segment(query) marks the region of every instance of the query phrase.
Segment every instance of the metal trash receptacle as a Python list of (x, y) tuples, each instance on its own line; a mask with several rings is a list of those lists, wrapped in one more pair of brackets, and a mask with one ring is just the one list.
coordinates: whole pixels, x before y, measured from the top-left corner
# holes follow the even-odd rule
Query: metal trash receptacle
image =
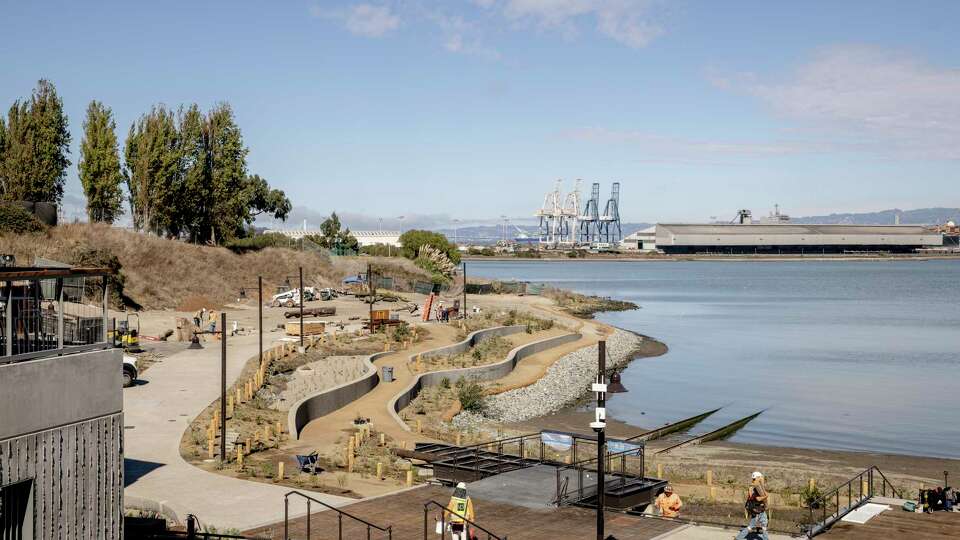
[(382, 366), (382, 378), (383, 382), (387, 382), (388, 383), (394, 380), (393, 374), (394, 376), (394, 371), (392, 366)]

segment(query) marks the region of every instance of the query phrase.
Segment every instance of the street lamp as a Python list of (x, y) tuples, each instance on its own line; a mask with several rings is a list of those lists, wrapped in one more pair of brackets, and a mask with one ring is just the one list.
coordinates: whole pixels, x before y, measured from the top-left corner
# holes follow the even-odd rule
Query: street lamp
[(590, 423), (590, 427), (597, 433), (597, 519), (596, 532), (597, 540), (604, 540), (605, 472), (606, 445), (605, 436), (606, 419), (605, 404), (606, 393), (623, 393), (628, 391), (622, 384), (619, 373), (614, 373), (609, 386), (605, 383), (606, 361), (606, 341), (601, 339), (598, 343), (598, 367), (597, 382), (592, 385), (591, 390), (595, 392), (597, 403), (595, 413), (595, 421)]

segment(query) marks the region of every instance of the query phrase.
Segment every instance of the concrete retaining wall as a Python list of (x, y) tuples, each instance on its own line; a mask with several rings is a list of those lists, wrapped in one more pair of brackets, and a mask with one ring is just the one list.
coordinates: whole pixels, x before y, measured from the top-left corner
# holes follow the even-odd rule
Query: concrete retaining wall
[[(375, 388), (380, 383), (380, 374), (373, 362), (377, 359), (392, 352), (380, 352), (369, 356), (365, 361), (368, 371), (360, 378), (314, 395), (306, 397), (296, 402), (290, 407), (288, 415), (288, 431), (294, 438), (299, 439), (300, 432), (309, 422), (339, 409), (358, 399)], [(505, 336), (525, 331), (525, 326), (517, 325), (484, 329), (473, 332), (463, 341), (447, 346), (420, 353), (424, 357), (458, 354), (469, 349), (484, 339), (496, 336)]]
[(578, 340), (582, 337), (580, 333), (572, 333), (548, 338), (521, 346), (511, 350), (503, 361), (489, 365), (455, 369), (426, 373), (420, 375), (388, 404), (388, 411), (398, 424), (408, 431), (411, 430), (400, 417), (398, 413), (417, 397), (423, 388), (440, 385), (445, 377), (452, 385), (461, 379), (472, 379), (480, 381), (487, 381), (499, 379), (511, 373), (516, 366), (522, 359), (545, 350)]
[(365, 374), (356, 380), (340, 385), (315, 395), (309, 396), (298, 401), (291, 406), (288, 415), (288, 425), (289, 433), (298, 440), (302, 429), (312, 420), (326, 415), (345, 406), (366, 394), (378, 385), (380, 381), (380, 375), (373, 362), (380, 357), (392, 352), (380, 352), (369, 356), (365, 361), (367, 370)]

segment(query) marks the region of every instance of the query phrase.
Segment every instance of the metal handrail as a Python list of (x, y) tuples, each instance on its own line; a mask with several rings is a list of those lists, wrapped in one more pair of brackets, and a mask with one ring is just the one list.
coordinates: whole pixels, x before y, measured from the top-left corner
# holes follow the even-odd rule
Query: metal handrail
[(289, 540), (289, 497), (295, 495), (306, 499), (307, 503), (307, 534), (306, 539), (310, 540), (311, 536), (311, 502), (319, 504), (328, 509), (337, 512), (338, 528), (338, 540), (343, 540), (343, 517), (345, 516), (366, 526), (367, 535), (367, 540), (371, 539), (371, 531), (374, 529), (382, 532), (386, 532), (389, 540), (392, 540), (392, 525), (385, 527), (381, 527), (326, 503), (294, 490), (284, 494), (284, 540)]
[[(454, 468), (459, 468), (461, 459), (471, 457), (473, 457), (473, 473), (479, 474), (480, 451), (494, 452), (486, 449), (491, 445), (496, 445), (496, 454), (498, 458), (504, 455), (503, 450), (504, 444), (508, 445), (516, 442), (519, 443), (519, 457), (521, 460), (526, 459), (525, 455), (526, 441), (535, 438), (540, 439), (541, 433), (530, 433), (497, 440), (460, 447), (453, 457), (453, 464)], [(503, 464), (502, 458), (497, 460), (497, 474), (501, 473)], [(542, 440), (540, 443), (539, 461), (543, 462), (543, 454), (544, 450)]]
[[(836, 522), (874, 496), (875, 488), (874, 472), (880, 475), (880, 485), (882, 496), (887, 496), (887, 485), (895, 497), (899, 498), (902, 496), (877, 466), (871, 466), (837, 487), (819, 496), (809, 503), (809, 520), (806, 533), (808, 537), (812, 537), (825, 531)], [(836, 511), (827, 515), (827, 508), (829, 502), (836, 502)], [(841, 494), (846, 488), (847, 503), (846, 507), (841, 507)], [(820, 512), (820, 518), (819, 522), (814, 522), (814, 513), (818, 508)], [(859, 492), (855, 499), (854, 494), (854, 481), (858, 484), (857, 488)], [(864, 492), (864, 483), (868, 484)]]
[[(579, 498), (583, 499), (584, 483), (583, 474), (587, 464), (598, 462), (599, 457), (592, 458), (561, 466), (556, 468), (556, 494), (555, 505), (560, 506), (567, 497), (569, 479), (562, 476), (563, 471), (573, 469), (577, 470), (577, 493)], [(644, 457), (644, 447), (639, 447), (614, 453), (605, 453), (605, 470), (610, 473), (615, 473), (609, 465), (612, 460), (620, 456), (619, 480), (621, 487), (626, 484), (626, 462), (624, 458), (630, 455), (638, 455), (641, 459), (640, 471), (644, 471), (645, 466)], [(608, 482), (605, 475), (603, 479), (597, 478), (597, 489), (606, 489)]]
[(460, 518), (472, 528), (477, 529), (487, 534), (487, 540), (507, 540), (507, 536), (500, 537), (483, 527), (468, 519), (463, 515), (451, 510), (434, 500), (431, 500), (424, 504), (424, 540), (428, 540), (429, 536), (428, 520), (429, 514), (429, 507), (432, 505), (442, 509), (440, 522), (443, 530), (446, 528), (446, 514), (451, 514)]

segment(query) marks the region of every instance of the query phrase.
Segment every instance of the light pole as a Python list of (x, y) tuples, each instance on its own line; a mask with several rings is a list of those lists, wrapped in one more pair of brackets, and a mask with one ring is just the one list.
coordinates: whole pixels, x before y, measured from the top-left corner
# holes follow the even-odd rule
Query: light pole
[(605, 382), (606, 360), (606, 341), (601, 339), (598, 343), (598, 367), (597, 382), (593, 384), (591, 390), (596, 393), (597, 403), (595, 413), (595, 421), (590, 423), (590, 427), (597, 433), (597, 515), (596, 536), (597, 540), (604, 540), (605, 471), (606, 447), (605, 434), (606, 419), (605, 406), (605, 393), (622, 393), (628, 390), (621, 384), (619, 374), (614, 372), (609, 387)]

